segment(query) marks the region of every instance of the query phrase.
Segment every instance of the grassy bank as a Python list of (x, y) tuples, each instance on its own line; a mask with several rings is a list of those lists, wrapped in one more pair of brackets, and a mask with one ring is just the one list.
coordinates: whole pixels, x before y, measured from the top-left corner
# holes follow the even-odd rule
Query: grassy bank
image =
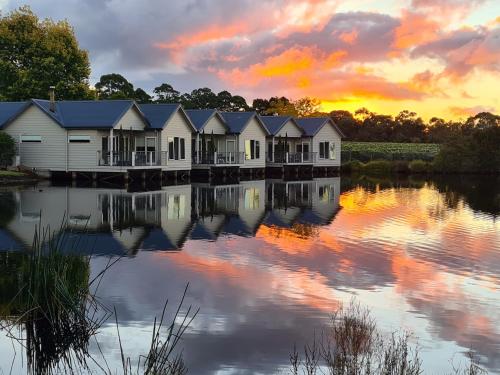
[(40, 178), (33, 174), (24, 172), (9, 170), (0, 170), (0, 184), (4, 185), (23, 184), (36, 183)]
[(414, 143), (401, 143), (379, 142), (342, 142), (342, 162), (349, 162), (355, 160), (360, 161), (364, 163), (375, 160), (384, 160), (395, 161), (399, 160), (406, 161), (418, 160), (431, 161), (439, 153), (440, 145), (436, 144)]
[(348, 173), (372, 175), (408, 174), (425, 174), (437, 172), (433, 163), (422, 160), (414, 160), (410, 161), (398, 160), (394, 161), (384, 160), (376, 160), (365, 163), (355, 160), (342, 164), (342, 171)]

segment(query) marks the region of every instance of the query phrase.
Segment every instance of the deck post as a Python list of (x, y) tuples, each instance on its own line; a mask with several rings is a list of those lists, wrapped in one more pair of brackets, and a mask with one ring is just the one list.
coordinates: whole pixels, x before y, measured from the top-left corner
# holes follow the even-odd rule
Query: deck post
[(113, 166), (114, 148), (113, 135), (113, 129), (114, 128), (110, 129), (109, 144), (109, 153), (110, 151), (109, 164), (111, 166)]
[(288, 160), (289, 153), (287, 151), (285, 154), (285, 162), (284, 160), (285, 164), (289, 164), (288, 163), (289, 158)]
[(131, 163), (132, 167), (135, 167), (136, 158), (135, 157), (136, 154), (134, 150), (131, 155), (132, 158)]
[(274, 164), (275, 160), (275, 138), (273, 135), (272, 140), (272, 155), (271, 160)]
[(200, 136), (199, 132), (197, 132), (196, 137), (195, 152), (196, 150), (196, 163), (199, 164), (200, 164), (200, 146), (199, 144), (200, 140)]

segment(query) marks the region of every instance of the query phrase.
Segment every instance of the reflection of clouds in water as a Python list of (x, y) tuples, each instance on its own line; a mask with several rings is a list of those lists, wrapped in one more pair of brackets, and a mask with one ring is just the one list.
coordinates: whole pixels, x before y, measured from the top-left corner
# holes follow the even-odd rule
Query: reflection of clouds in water
[[(134, 258), (123, 259), (110, 270), (100, 288), (100, 294), (108, 305), (115, 305), (123, 328), (122, 337), (130, 342), (131, 350), (142, 351), (147, 344), (142, 342), (155, 315), (160, 314), (165, 298), (170, 297), (173, 309), (186, 283), (191, 284), (186, 304), (202, 308), (184, 342), (187, 364), (193, 373), (211, 372), (232, 367), (240, 369), (242, 373), (256, 371), (268, 372), (288, 364), (288, 356), (294, 343), (301, 345), (309, 340), (313, 331), (327, 322), (329, 314), (340, 302), (349, 300), (352, 294), (358, 295), (361, 302), (372, 308), (381, 325), (389, 330), (401, 326), (412, 329), (423, 341), (424, 358), (449, 362), (450, 356), (438, 356), (434, 353), (455, 353), (471, 346), (484, 356), (490, 369), (499, 366), (500, 322), (498, 318), (498, 271), (500, 264), (500, 224), (489, 215), (472, 211), (464, 199), (450, 207), (446, 197), (428, 184), (420, 188), (363, 189), (359, 185), (332, 199), (320, 199), (319, 190), (306, 190), (313, 193), (313, 199), (297, 196), (300, 189), (292, 184), (275, 186), (274, 192), (261, 182), (248, 188), (267, 189), (250, 203), (243, 191), (228, 214), (224, 204), (206, 205), (191, 194), (193, 211), (188, 204), (184, 205), (185, 215), (175, 215), (183, 220), (170, 220), (167, 200), (158, 199), (158, 205), (166, 215), (155, 216), (155, 230), (162, 230), (171, 244), (179, 243), (179, 252), (139, 251)], [(117, 237), (122, 247), (140, 248), (143, 243), (158, 243), (136, 231), (124, 229), (108, 234)], [(118, 361), (112, 341), (113, 326), (104, 329), (106, 351)], [(277, 198), (284, 192), (293, 192), (295, 206), (283, 207), (283, 200)], [(108, 259), (100, 257), (93, 259), (93, 272), (101, 270)], [(227, 221), (228, 215), (238, 215), (237, 220)], [(208, 192), (199, 189), (199, 197)], [(180, 186), (174, 194), (183, 193)], [(31, 205), (37, 201), (30, 196)], [(425, 364), (434, 369), (430, 361)]]

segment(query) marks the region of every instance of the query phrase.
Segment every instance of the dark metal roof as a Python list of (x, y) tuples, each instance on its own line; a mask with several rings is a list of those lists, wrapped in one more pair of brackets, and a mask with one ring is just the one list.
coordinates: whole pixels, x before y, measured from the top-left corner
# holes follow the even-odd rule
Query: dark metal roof
[(345, 136), (335, 123), (328, 117), (311, 117), (309, 118), (296, 118), (295, 120), (298, 125), (302, 128), (307, 136), (313, 136), (328, 122), (332, 124), (332, 125), (341, 137)]
[(0, 102), (0, 128), (1, 128), (12, 119), (16, 117), (20, 113), (31, 103), (27, 102)]
[(229, 128), (231, 133), (238, 134), (242, 132), (253, 117), (256, 117), (258, 121), (262, 126), (265, 129), (266, 133), (269, 133), (264, 123), (260, 120), (259, 116), (257, 116), (256, 112), (221, 112), (221, 114)]
[(162, 129), (166, 123), (179, 108), (181, 104), (141, 104), (138, 106), (148, 120), (150, 124), (151, 128), (158, 129)]
[(271, 136), (272, 135), (276, 135), (281, 129), (288, 121), (291, 121), (297, 125), (302, 132), (304, 132), (302, 128), (296, 124), (295, 120), (292, 117), (288, 116), (259, 116), (260, 120), (263, 122), (267, 129)]
[[(186, 110), (186, 112), (191, 121), (198, 132), (202, 131), (205, 126), (212, 117), (218, 114), (218, 111), (215, 109), (189, 109), (191, 110)], [(223, 117), (219, 115), (219, 117), (224, 124), (226, 125)]]
[(133, 100), (114, 100), (92, 101), (57, 101), (55, 104), (55, 112), (50, 111), (50, 101), (46, 100), (34, 99), (31, 101), (63, 127), (71, 129), (82, 129), (86, 128), (95, 129), (100, 129), (113, 128), (130, 108), (135, 107), (142, 118), (146, 126), (149, 127), (149, 123)]

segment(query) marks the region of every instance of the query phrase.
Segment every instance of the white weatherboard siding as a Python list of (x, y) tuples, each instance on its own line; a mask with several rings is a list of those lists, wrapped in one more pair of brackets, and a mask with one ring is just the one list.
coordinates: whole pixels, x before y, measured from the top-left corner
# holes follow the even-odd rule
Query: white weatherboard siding
[(168, 160), (166, 168), (168, 170), (191, 170), (192, 140), (193, 135), (192, 133), (192, 129), (187, 120), (179, 111), (176, 111), (167, 122), (161, 132), (161, 151), (168, 152), (168, 137), (172, 138), (177, 137), (185, 139), (185, 160)]
[(226, 134), (227, 130), (223, 123), (218, 116), (213, 116), (207, 123), (204, 128), (204, 133), (207, 134), (211, 134), (213, 130), (213, 134), (217, 134), (222, 135)]
[(245, 140), (255, 140), (260, 142), (260, 154), (258, 159), (249, 160), (245, 159), (244, 164), (240, 168), (265, 168), (266, 140), (266, 133), (262, 126), (254, 116), (249, 122), (243, 131), (239, 136), (239, 150), (245, 151)]
[(133, 106), (125, 113), (115, 126), (114, 129), (133, 130), (145, 130), (146, 124), (143, 119), (139, 114), (137, 110)]
[[(341, 139), (338, 133), (330, 123), (326, 123), (320, 130), (313, 138), (313, 149), (310, 151), (316, 153), (316, 159), (315, 166), (340, 166), (341, 158)], [(320, 159), (319, 154), (319, 143), (323, 141), (327, 141), (335, 144), (335, 159)]]
[[(66, 170), (66, 130), (64, 129), (39, 108), (32, 105), (11, 123), (3, 129), (4, 131), (15, 139), (19, 152), (21, 165), (30, 168), (36, 168), (40, 170)], [(41, 136), (41, 143), (20, 143), (21, 135), (36, 136)]]
[(284, 136), (293, 137), (301, 137), (302, 133), (299, 127), (289, 120), (290, 121), (287, 121), (276, 135), (275, 137), (286, 137)]
[(108, 136), (109, 132), (93, 130), (69, 130), (68, 133), (69, 137), (77, 135), (78, 136), (84, 135), (90, 137), (90, 143), (76, 143), (68, 142), (68, 169), (71, 171), (75, 171), (92, 169), (96, 169), (98, 165), (97, 160), (97, 151), (101, 149), (101, 140), (102, 136)]

